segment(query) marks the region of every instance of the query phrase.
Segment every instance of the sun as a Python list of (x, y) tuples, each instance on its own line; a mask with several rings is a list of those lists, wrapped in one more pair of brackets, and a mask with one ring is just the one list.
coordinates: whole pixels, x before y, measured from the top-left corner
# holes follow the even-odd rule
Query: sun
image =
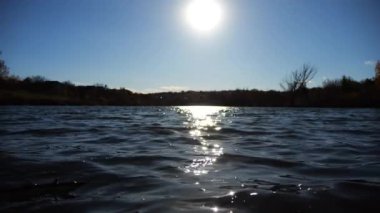
[(193, 0), (186, 6), (185, 14), (186, 20), (191, 27), (195, 30), (199, 32), (209, 32), (214, 30), (221, 23), (223, 12), (221, 6), (217, 0)]

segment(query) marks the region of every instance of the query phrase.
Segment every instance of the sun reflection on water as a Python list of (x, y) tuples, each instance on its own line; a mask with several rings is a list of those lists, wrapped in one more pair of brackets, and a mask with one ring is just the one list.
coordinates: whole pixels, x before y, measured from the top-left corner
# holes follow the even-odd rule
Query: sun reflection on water
[(178, 107), (179, 112), (185, 114), (187, 117), (187, 121), (185, 124), (190, 128), (189, 132), (190, 136), (199, 142), (199, 144), (194, 146), (193, 149), (197, 157), (193, 159), (191, 163), (185, 167), (185, 173), (191, 173), (197, 176), (200, 175), (208, 174), (212, 166), (223, 153), (223, 149), (222, 145), (215, 142), (211, 143), (204, 138), (209, 134), (209, 131), (219, 131), (223, 128), (218, 125), (225, 114), (226, 109), (227, 111), (227, 107), (205, 106), (185, 106), (183, 107)]

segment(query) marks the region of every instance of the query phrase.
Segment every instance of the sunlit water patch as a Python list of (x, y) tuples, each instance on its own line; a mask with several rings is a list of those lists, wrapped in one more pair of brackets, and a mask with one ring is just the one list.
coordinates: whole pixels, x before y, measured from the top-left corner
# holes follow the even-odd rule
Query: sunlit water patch
[(206, 107), (202, 106), (180, 107), (19, 107), (0, 107), (0, 212), (91, 212), (95, 211), (116, 212), (380, 212), (378, 205), (380, 193), (380, 127), (380, 111), (375, 109), (311, 109)]
[(219, 156), (223, 155), (223, 144), (219, 141), (213, 143), (208, 141), (205, 136), (209, 135), (209, 130), (220, 131), (222, 128), (219, 126), (221, 121), (225, 116), (227, 109), (226, 107), (208, 106), (185, 106), (176, 108), (178, 112), (186, 115), (187, 119), (184, 123), (189, 129), (189, 135), (193, 138), (199, 142), (199, 144), (194, 145), (193, 149), (196, 155), (196, 156), (189, 165), (185, 166), (184, 173), (192, 173), (195, 175), (201, 175), (208, 174), (209, 171), (213, 169), (213, 165), (217, 160)]

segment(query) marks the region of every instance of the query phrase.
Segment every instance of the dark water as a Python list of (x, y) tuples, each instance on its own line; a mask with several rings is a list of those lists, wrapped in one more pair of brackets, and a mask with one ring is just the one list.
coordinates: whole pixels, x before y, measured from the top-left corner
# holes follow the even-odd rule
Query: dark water
[(0, 211), (39, 212), (221, 212), (380, 212), (380, 111), (373, 109), (310, 109), (254, 108), (188, 107), (0, 107)]

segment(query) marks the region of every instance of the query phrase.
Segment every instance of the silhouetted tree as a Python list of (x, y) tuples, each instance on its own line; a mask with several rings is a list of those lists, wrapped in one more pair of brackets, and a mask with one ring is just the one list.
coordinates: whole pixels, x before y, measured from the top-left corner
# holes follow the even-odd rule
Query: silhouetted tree
[(288, 92), (289, 93), (290, 103), (291, 106), (298, 105), (306, 105), (309, 101), (307, 87), (307, 83), (308, 83), (312, 80), (316, 73), (316, 72), (315, 68), (307, 64), (305, 64), (298, 70), (296, 70), (291, 73), (291, 75), (284, 79), (282, 83), (280, 83), (280, 85), (284, 91)]
[(378, 88), (380, 88), (380, 60), (378, 60), (375, 67), (375, 81)]
[(62, 83), (66, 86), (74, 86), (74, 84), (70, 81), (65, 81)]
[(37, 83), (41, 83), (47, 81), (47, 79), (45, 77), (37, 75), (38, 76), (33, 76), (25, 78), (24, 81), (28, 82)]
[(351, 91), (358, 90), (356, 89), (360, 86), (359, 82), (356, 81), (350, 77), (346, 76), (343, 76), (341, 80), (340, 79), (340, 84), (343, 90), (346, 91)]
[(92, 86), (99, 88), (106, 89), (108, 89), (108, 86), (105, 84), (100, 83), (96, 83)]
[[(4, 60), (0, 59), (0, 78), (5, 78), (9, 76), (9, 69), (6, 65)], [(1, 51), (0, 54), (1, 56)]]
[(316, 72), (315, 68), (309, 65), (305, 64), (304, 64), (302, 68), (298, 70), (293, 71), (289, 77), (283, 80), (283, 82), (279, 84), (283, 90), (290, 92), (294, 92), (307, 89), (307, 83), (309, 83), (314, 77), (316, 73)]
[(330, 89), (334, 88), (338, 88), (341, 87), (341, 81), (336, 79), (331, 80), (329, 79), (325, 80), (324, 80), (322, 84), (323, 88)]

